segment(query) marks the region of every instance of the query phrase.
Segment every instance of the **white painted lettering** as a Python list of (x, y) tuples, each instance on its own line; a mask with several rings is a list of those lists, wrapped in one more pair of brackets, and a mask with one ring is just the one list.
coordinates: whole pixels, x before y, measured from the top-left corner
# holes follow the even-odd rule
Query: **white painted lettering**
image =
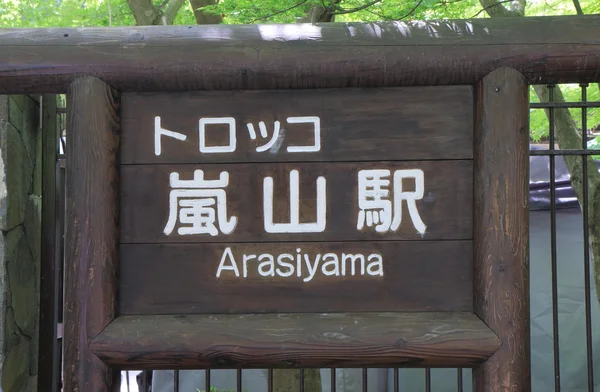
[[(379, 276), (383, 276), (383, 262), (382, 257), (378, 254), (372, 254), (368, 256), (368, 261), (371, 261), (371, 259), (376, 259), (376, 261), (370, 262), (367, 267), (367, 273), (372, 276), (379, 275)], [(373, 266), (377, 266), (377, 270), (373, 270), (372, 268)]]
[(273, 178), (268, 176), (263, 180), (263, 203), (264, 225), (265, 231), (272, 233), (293, 233), (324, 232), (326, 225), (326, 179), (323, 177), (318, 177), (317, 182), (317, 219), (315, 223), (300, 223), (300, 215), (299, 206), (300, 202), (299, 179), (299, 174), (297, 170), (291, 170), (290, 175), (290, 223), (273, 223)]
[[(332, 252), (324, 254), (319, 253), (303, 252), (301, 248), (296, 248), (296, 255), (289, 253), (283, 253), (276, 255), (266, 252), (258, 254), (247, 254), (242, 252), (238, 254), (230, 247), (226, 247), (221, 257), (216, 276), (223, 279), (232, 277), (256, 279), (268, 279), (275, 280), (279, 278), (298, 279), (305, 283), (322, 279), (330, 279), (341, 276), (372, 277), (383, 276), (383, 257), (377, 253), (364, 254), (360, 253), (345, 253), (337, 254)], [(242, 260), (241, 275), (238, 264), (236, 260)], [(224, 271), (232, 271), (234, 274), (225, 274)]]
[[(236, 120), (232, 117), (224, 117), (216, 118), (204, 117), (199, 120), (199, 151), (203, 153), (225, 153), (234, 152), (236, 149)], [(206, 125), (213, 125), (215, 124), (224, 124), (228, 126), (229, 140), (227, 145), (219, 146), (208, 146), (206, 139)]]
[[(390, 196), (389, 184), (391, 172), (387, 169), (375, 169), (373, 170), (361, 170), (358, 174), (358, 199), (359, 209), (357, 224), (357, 230), (361, 230), (365, 227), (374, 227), (377, 232), (397, 231), (400, 226), (402, 217), (402, 202), (406, 201), (411, 219), (415, 228), (423, 236), (426, 229), (417, 209), (416, 200), (422, 199), (424, 194), (424, 173), (421, 169), (395, 170), (393, 177), (393, 205)], [(415, 180), (415, 192), (403, 191), (403, 181), (407, 177)]]
[(309, 257), (307, 254), (304, 254), (304, 259), (307, 267), (308, 273), (308, 277), (304, 278), (304, 282), (308, 282), (313, 279), (318, 269), (318, 266), (320, 259), (321, 254), (317, 254), (311, 269), (311, 265)]
[(354, 276), (356, 271), (356, 267), (355, 265), (356, 259), (360, 259), (361, 265), (361, 275), (364, 275), (365, 271), (365, 260), (363, 255), (361, 254), (354, 255), (352, 254), (347, 254), (343, 253), (342, 256), (342, 275), (345, 276), (346, 274), (346, 261), (348, 258), (351, 262), (351, 275)]
[(292, 263), (283, 261), (284, 258), (293, 261), (294, 259), (292, 255), (290, 254), (280, 254), (277, 259), (277, 263), (279, 266), (288, 268), (288, 272), (284, 272), (279, 268), (277, 268), (277, 273), (278, 275), (283, 277), (287, 277), (291, 276), (294, 272), (294, 266)]
[[(275, 275), (275, 265), (273, 256), (270, 254), (261, 254), (258, 258), (259, 261), (266, 259), (266, 261), (262, 261), (259, 265), (258, 267), (258, 271), (261, 276), (269, 276), (274, 277)], [(265, 266), (269, 267), (270, 268), (266, 271), (264, 270)]]
[(287, 122), (291, 124), (294, 123), (312, 123), (314, 128), (314, 144), (310, 146), (288, 146), (287, 149), (288, 152), (316, 152), (320, 151), (321, 147), (320, 138), (320, 118), (317, 116), (304, 116), (300, 117), (288, 117)]
[(246, 277), (248, 276), (247, 270), (248, 272), (247, 263), (248, 261), (256, 258), (256, 255), (248, 255), (244, 254), (243, 257), (243, 276)]
[[(235, 260), (230, 248), (228, 247), (227, 247), (224, 252), (221, 258), (218, 269), (217, 270), (216, 277), (219, 278), (222, 270), (230, 270), (234, 271), (236, 277), (239, 277), (239, 271)], [(226, 267), (225, 262), (227, 258), (229, 259), (231, 264), (232, 265)]]
[[(323, 256), (323, 260), (324, 262), (327, 258), (331, 259), (330, 261), (326, 261), (322, 266), (322, 273), (327, 276), (333, 276), (331, 275), (339, 276), (340, 274), (339, 264), (339, 260), (337, 255), (333, 253), (328, 253)], [(328, 268), (329, 266), (333, 266), (333, 270), (329, 270)]]

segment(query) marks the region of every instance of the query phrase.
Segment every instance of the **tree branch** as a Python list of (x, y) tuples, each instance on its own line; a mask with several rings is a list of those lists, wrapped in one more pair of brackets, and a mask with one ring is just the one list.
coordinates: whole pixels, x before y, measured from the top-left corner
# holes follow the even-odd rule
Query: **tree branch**
[[(477, 15), (485, 10), (490, 17), (515, 17), (524, 16), (525, 6), (525, 0), (506, 0), (502, 1), (490, 0), (480, 0), (480, 4), (485, 8), (476, 14)], [(510, 10), (503, 5), (507, 3), (511, 4)]]
[(157, 17), (159, 13), (150, 0), (126, 0), (129, 6), (136, 21), (136, 25), (152, 25), (154, 21)]
[(347, 14), (357, 12), (363, 10), (372, 6), (382, 1), (383, 0), (373, 0), (361, 6), (356, 7), (351, 9), (343, 9), (342, 7), (338, 7), (337, 4), (335, 7), (337, 11), (332, 12), (332, 14), (336, 15)]
[(197, 24), (201, 25), (210, 24), (218, 24), (222, 23), (223, 19), (221, 15), (213, 14), (208, 13), (202, 10), (205, 6), (212, 5), (216, 5), (218, 2), (218, 0), (190, 0), (190, 4), (192, 8)]
[(573, 0), (574, 5), (576, 9), (576, 11), (578, 15), (582, 15), (584, 14), (580, 3), (579, 0)]
[(167, 24), (172, 24), (177, 14), (185, 2), (187, 0), (169, 0), (162, 15), (166, 18), (167, 22)]
[(406, 14), (401, 17), (400, 20), (407, 18), (415, 12), (417, 8), (421, 5), (424, 0), (419, 0), (415, 6)]
[(252, 20), (250, 23), (253, 23), (260, 20), (268, 19), (292, 10), (301, 6), (305, 4), (309, 0), (303, 0), (298, 3), (287, 8), (268, 15)]

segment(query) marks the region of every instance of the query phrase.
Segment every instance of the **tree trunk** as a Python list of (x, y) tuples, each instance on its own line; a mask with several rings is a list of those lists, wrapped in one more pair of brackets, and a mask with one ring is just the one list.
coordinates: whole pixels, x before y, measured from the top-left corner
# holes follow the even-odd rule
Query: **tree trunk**
[[(600, 304), (600, 175), (591, 157), (587, 157), (588, 167), (587, 178), (589, 190), (588, 195), (588, 227), (590, 235), (590, 244), (593, 267), (593, 276), (595, 280), (597, 299)], [(558, 146), (562, 149), (580, 149), (584, 146), (582, 138), (586, 138), (586, 130), (579, 131), (568, 109), (564, 108), (554, 108), (554, 129)], [(583, 176), (583, 159), (578, 156), (565, 156), (564, 159), (571, 177), (571, 183), (582, 210), (584, 205), (583, 194), (583, 185), (585, 180)], [(495, 0), (480, 0), (480, 3), (491, 17), (516, 16), (524, 17), (525, 0), (516, 0), (511, 2), (511, 11)], [(533, 86), (541, 102), (546, 104), (549, 100), (548, 88), (541, 86)], [(554, 102), (561, 103), (565, 102), (561, 89), (557, 85), (554, 89)], [(545, 114), (549, 119), (549, 112), (546, 108)]]
[(190, 4), (192, 8), (196, 20), (198, 25), (209, 24), (218, 24), (222, 23), (222, 16), (213, 14), (206, 13), (201, 10), (202, 7), (210, 5), (216, 5), (218, 2), (218, 0), (190, 0)]
[(185, 2), (185, 0), (170, 0), (159, 7), (155, 6), (151, 0), (127, 0), (129, 6), (136, 21), (136, 25), (140, 26), (145, 25), (171, 25), (176, 15)]

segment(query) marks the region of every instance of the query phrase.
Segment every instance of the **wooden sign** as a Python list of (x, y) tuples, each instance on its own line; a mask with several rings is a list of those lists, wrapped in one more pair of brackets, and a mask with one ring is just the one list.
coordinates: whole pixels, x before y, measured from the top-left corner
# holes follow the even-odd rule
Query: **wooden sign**
[(449, 87), (186, 93), (181, 94), (129, 93), (122, 96), (120, 313), (125, 314), (163, 314), (267, 312), (431, 311), (466, 311), (472, 309), (473, 229), (473, 92), (470, 86)]
[(71, 137), (67, 148), (68, 240), (67, 302), (65, 358), (70, 365), (65, 385), (109, 391), (114, 369), (281, 368), (316, 367), (473, 367), (476, 392), (499, 392), (505, 379), (517, 377), (520, 385), (529, 385), (527, 343), (527, 88), (522, 75), (511, 69), (500, 69), (473, 85), (289, 90), (162, 92), (117, 92), (97, 78), (81, 78), (72, 83), (68, 94)]

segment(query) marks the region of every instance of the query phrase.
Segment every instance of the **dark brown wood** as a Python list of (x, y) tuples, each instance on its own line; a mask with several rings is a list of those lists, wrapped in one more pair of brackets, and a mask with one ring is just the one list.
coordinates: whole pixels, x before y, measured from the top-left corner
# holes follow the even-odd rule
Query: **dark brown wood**
[(38, 392), (57, 392), (59, 374), (58, 369), (59, 354), (57, 336), (57, 324), (61, 310), (59, 304), (59, 270), (56, 245), (58, 244), (57, 223), (59, 207), (58, 203), (57, 166), (58, 139), (59, 135), (57, 131), (57, 97), (53, 95), (45, 95), (41, 97), (42, 117), (42, 189), (41, 242), (39, 326), (39, 347), (38, 370)]
[[(121, 245), (119, 304), (120, 314), (175, 314), (206, 313), (299, 312), (392, 311), (472, 311), (473, 302), (472, 289), (472, 241), (447, 241), (391, 242), (340, 243), (210, 244), (145, 245)], [(218, 269), (222, 262), (231, 269)], [(298, 272), (298, 254), (301, 259), (299, 277)], [(234, 259), (237, 273), (232, 268)], [(306, 261), (310, 260), (310, 270)]]
[(400, 366), (411, 367), (440, 366), (471, 367), (484, 361), (500, 347), (500, 340), (484, 323), (471, 313), (434, 312), (404, 313), (289, 314), (202, 315), (182, 316), (120, 316), (103, 331), (92, 343), (92, 351), (108, 364), (127, 369), (137, 369), (141, 366), (157, 369), (222, 368), (380, 367)]
[(89, 342), (105, 328), (115, 317), (116, 309), (118, 250), (118, 181), (117, 158), (119, 122), (118, 117), (118, 94), (102, 81), (93, 77), (83, 77), (75, 80), (68, 91), (68, 104), (67, 183), (67, 211), (65, 289), (65, 337), (64, 390), (76, 392), (105, 392), (117, 390), (120, 372), (112, 370), (106, 366), (90, 351)]
[(351, 87), (452, 84), (472, 84), (498, 67), (509, 66), (521, 71), (530, 83), (594, 82), (600, 79), (600, 43), (594, 38), (600, 35), (600, 15), (568, 17), (503, 18), (418, 22), (327, 23), (316, 25), (291, 24), (284, 27), (271, 25), (148, 27), (97, 29), (7, 29), (0, 31), (0, 93), (64, 92), (74, 77), (83, 73), (99, 77), (121, 91), (159, 91)]
[(528, 175), (529, 171), (528, 148), (528, 88), (525, 78), (514, 69), (500, 68), (487, 76), (477, 85), (475, 151), (474, 263), (475, 313), (502, 339), (503, 345), (493, 356), (474, 371), (474, 384), (476, 392), (518, 392), (531, 390), (530, 362), (529, 287)]
[[(224, 91), (173, 93), (127, 93), (122, 96), (122, 125), (121, 164), (220, 162), (327, 161), (353, 161), (443, 159), (472, 159), (473, 141), (473, 86), (438, 86), (430, 87), (253, 91)], [(199, 119), (209, 117), (230, 117), (236, 120), (233, 133), (227, 125), (206, 125), (204, 132), (207, 145), (230, 146), (230, 133), (236, 134), (235, 152), (221, 153), (201, 152), (199, 146)], [(315, 145), (314, 125), (287, 123), (288, 117), (319, 116), (319, 152), (289, 152), (287, 147)], [(161, 128), (186, 136), (184, 141), (166, 136), (160, 137), (160, 155), (155, 154), (155, 116), (160, 116)], [(277, 140), (269, 150), (262, 151), (261, 147), (268, 146), (274, 135), (274, 121), (280, 124)], [(259, 131), (259, 122), (264, 122), (268, 133), (264, 138)], [(248, 129), (247, 123), (252, 124), (253, 135)]]
[[(299, 163), (228, 164), (121, 166), (121, 174), (123, 182), (121, 200), (121, 243), (128, 243), (304, 241), (401, 240), (472, 239), (472, 161), (454, 161)], [(416, 202), (417, 209), (426, 229), (423, 235), (415, 228), (405, 201), (402, 208), (402, 220), (397, 232), (379, 233), (371, 227), (357, 230), (358, 211), (358, 170), (380, 168), (393, 170), (418, 168), (424, 171), (424, 197)], [(214, 237), (207, 234), (179, 235), (178, 229), (187, 225), (177, 223), (168, 236), (164, 231), (169, 220), (169, 176), (172, 171), (180, 172), (180, 179), (191, 180), (196, 169), (204, 170), (205, 179), (217, 179), (222, 171), (229, 171), (229, 184), (227, 188), (227, 215), (237, 217), (236, 228), (229, 234), (220, 233)], [(263, 215), (263, 177), (272, 176), (274, 185), (273, 219), (275, 223), (290, 223), (289, 171), (293, 169), (298, 169), (300, 186), (300, 219), (302, 223), (316, 222), (316, 181), (319, 176), (326, 176), (326, 226), (324, 232), (310, 233), (269, 233), (265, 231)], [(407, 192), (415, 189), (415, 181), (407, 178), (403, 183)]]

